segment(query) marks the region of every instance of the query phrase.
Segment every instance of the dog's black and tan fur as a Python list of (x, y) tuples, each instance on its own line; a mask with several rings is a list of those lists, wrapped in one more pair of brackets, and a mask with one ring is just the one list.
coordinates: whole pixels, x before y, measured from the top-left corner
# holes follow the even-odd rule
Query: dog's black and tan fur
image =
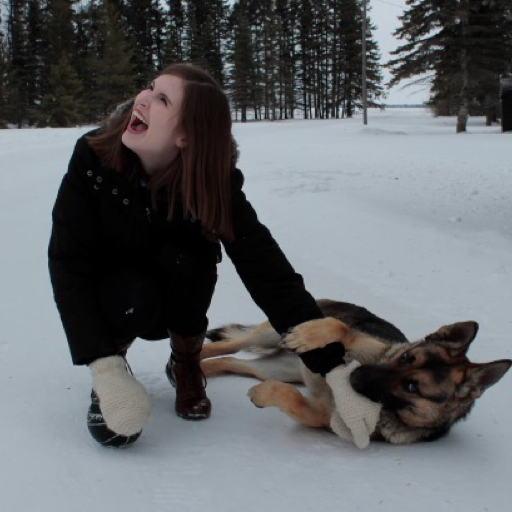
[[(512, 360), (502, 360), (481, 364), (472, 363), (466, 358), (466, 353), (478, 330), (477, 322), (463, 322), (444, 326), (422, 340), (410, 343), (396, 327), (361, 307), (346, 303), (320, 299), (318, 303), (326, 318), (305, 323), (298, 326), (282, 340), (267, 322), (255, 327), (229, 325), (209, 332), (208, 337), (215, 342), (204, 346), (202, 354), (202, 367), (207, 376), (220, 373), (232, 373), (256, 377), (264, 382), (251, 388), (249, 395), (254, 404), (260, 407), (275, 406), (304, 425), (328, 428), (333, 406), (332, 395), (324, 378), (309, 371), (294, 352), (299, 353), (322, 347), (333, 342), (342, 342), (346, 349), (346, 361), (357, 359), (362, 365), (351, 374), (351, 383), (355, 390), (383, 406), (379, 422), (372, 438), (400, 444), (436, 439), (448, 433), (452, 425), (467, 415), (476, 401), (487, 388), (499, 381), (512, 365)], [(214, 357), (238, 352), (247, 349), (265, 354), (255, 359), (238, 359), (231, 357)], [(305, 384), (311, 394), (307, 399), (291, 382)]]

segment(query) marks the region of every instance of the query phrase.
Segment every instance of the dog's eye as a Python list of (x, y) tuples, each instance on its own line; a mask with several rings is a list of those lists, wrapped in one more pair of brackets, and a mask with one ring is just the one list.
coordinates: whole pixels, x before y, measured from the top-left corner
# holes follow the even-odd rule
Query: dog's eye
[(413, 363), (415, 360), (416, 359), (414, 355), (411, 354), (406, 352), (399, 357), (399, 361), (400, 363), (409, 364)]
[(404, 387), (407, 392), (413, 394), (417, 394), (418, 392), (418, 388), (417, 384), (413, 381), (407, 381), (406, 383), (405, 381)]

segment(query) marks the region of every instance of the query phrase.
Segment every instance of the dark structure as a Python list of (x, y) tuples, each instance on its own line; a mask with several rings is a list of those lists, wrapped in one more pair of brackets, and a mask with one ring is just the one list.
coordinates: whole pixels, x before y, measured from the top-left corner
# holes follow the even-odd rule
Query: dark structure
[(502, 130), (503, 132), (512, 131), (512, 75), (506, 78), (502, 78), (500, 84), (501, 112)]

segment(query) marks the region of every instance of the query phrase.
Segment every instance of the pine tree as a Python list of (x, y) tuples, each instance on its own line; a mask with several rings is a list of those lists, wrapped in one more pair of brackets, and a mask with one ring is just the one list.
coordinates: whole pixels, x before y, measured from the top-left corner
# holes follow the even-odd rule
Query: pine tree
[(106, 116), (113, 106), (126, 99), (136, 92), (137, 88), (133, 79), (134, 73), (131, 61), (132, 52), (124, 38), (123, 31), (123, 24), (119, 18), (119, 14), (115, 5), (111, 0), (101, 0), (97, 3), (92, 1), (82, 13), (82, 30), (84, 39), (82, 58), (85, 75), (79, 75), (87, 95), (87, 109), (85, 121), (89, 123), (97, 122)]
[(74, 65), (78, 78), (82, 84), (82, 89), (87, 98), (87, 109), (85, 113), (84, 121), (88, 123), (93, 123), (97, 118), (101, 109), (98, 100), (97, 82), (99, 74), (99, 68), (102, 56), (99, 44), (99, 31), (101, 12), (99, 8), (99, 4), (97, 0), (92, 0), (87, 4), (82, 5), (75, 14), (75, 36), (76, 48)]
[(297, 64), (298, 33), (297, 28), (299, 12), (299, 2), (296, 0), (276, 0), (276, 13), (278, 22), (277, 43), (279, 56), (278, 61), (278, 93), (279, 119), (283, 119), (294, 118), (294, 114), (297, 104), (298, 96), (296, 91), (297, 83)]
[(510, 41), (511, 28), (510, 16), (511, 0), (407, 0), (409, 8), (401, 18), (402, 26), (396, 32), (397, 37), (408, 41), (392, 53), (399, 57), (389, 62), (394, 76), (390, 86), (404, 79), (427, 73), (432, 76), (431, 102), (438, 113), (457, 114), (457, 133), (466, 131), (467, 120), (472, 107), (495, 108), (500, 75), (510, 69), (510, 56), (512, 52)]
[(0, 129), (7, 127), (7, 118), (5, 108), (5, 94), (6, 90), (5, 86), (6, 64), (4, 46), (4, 35), (2, 29), (2, 17), (0, 11)]
[(224, 75), (221, 51), (221, 41), (224, 28), (227, 11), (225, 2), (220, 0), (188, 0), (187, 5), (187, 27), (186, 31), (188, 43), (189, 59), (193, 62), (201, 65), (208, 69), (217, 80), (222, 84), (224, 81)]
[(43, 103), (40, 115), (39, 113), (41, 126), (62, 127), (68, 127), (76, 125), (81, 119), (83, 112), (83, 106), (79, 99), (82, 97), (82, 88), (76, 72), (71, 65), (65, 52), (64, 52), (58, 62), (51, 68), (48, 85), (49, 92), (43, 97)]
[(74, 19), (73, 6), (77, 0), (47, 0), (44, 16), (45, 34), (47, 35), (42, 42), (44, 57), (41, 64), (43, 69), (41, 80), (42, 99), (40, 108), (33, 114), (39, 126), (69, 126), (75, 122), (80, 122), (83, 111), (82, 84), (73, 65), (76, 61), (77, 44), (75, 46)]
[(43, 90), (44, 50), (44, 30), (42, 6), (41, 0), (28, 0), (27, 19), (27, 57), (26, 61), (27, 75), (27, 120), (30, 125), (34, 124), (36, 120), (38, 111), (41, 105)]
[(135, 83), (138, 88), (145, 87), (155, 74), (162, 66), (164, 47), (162, 36), (164, 30), (165, 16), (158, 0), (126, 0), (122, 5), (121, 14), (125, 24), (128, 37), (133, 49), (132, 62), (135, 72)]
[(255, 68), (253, 58), (254, 54), (252, 46), (251, 31), (248, 17), (249, 13), (246, 0), (241, 0), (234, 3), (232, 14), (230, 16), (231, 44), (228, 55), (231, 71), (230, 71), (228, 88), (233, 106), (237, 116), (239, 109), (241, 114), (241, 121), (246, 122), (249, 108), (254, 105), (254, 88)]
[(186, 13), (181, 0), (168, 0), (168, 10), (166, 16), (167, 21), (166, 24), (167, 29), (165, 46), (164, 47), (164, 57), (165, 65), (167, 65), (178, 62), (182, 62), (186, 60), (186, 51), (184, 37), (185, 39)]
[(278, 32), (278, 26), (274, 0), (266, 0), (259, 3), (259, 7), (257, 16), (254, 21), (258, 32), (254, 37), (260, 40), (261, 44), (260, 48), (261, 56), (259, 60), (261, 65), (259, 72), (261, 79), (263, 95), (263, 119), (268, 120), (276, 120), (276, 115), (277, 75), (279, 55), (276, 43), (276, 39)]
[[(362, 2), (358, 0), (341, 0), (339, 7), (339, 29), (340, 47), (339, 52), (341, 57), (340, 68), (341, 72), (340, 83), (341, 90), (340, 99), (343, 103), (342, 116), (352, 117), (355, 109), (362, 108)], [(366, 38), (367, 92), (369, 107), (380, 107), (379, 100), (383, 94), (382, 76), (378, 46), (372, 36), (375, 27), (372, 23), (370, 17), (371, 10), (368, 5), (368, 18)]]
[(133, 79), (133, 68), (131, 62), (131, 51), (124, 38), (118, 12), (115, 6), (107, 0), (103, 0), (101, 4), (101, 23), (99, 33), (100, 38), (103, 44), (100, 70), (97, 85), (97, 89), (101, 99), (99, 116), (103, 117), (107, 115), (113, 106), (133, 95), (138, 91)]
[(7, 82), (6, 115), (8, 120), (21, 129), (27, 118), (28, 106), (27, 84), (28, 78), (27, 61), (28, 57), (26, 20), (27, 4), (27, 0), (9, 0), (8, 8), (7, 27)]
[(313, 40), (311, 36), (311, 28), (313, 24), (314, 13), (312, 0), (300, 0), (300, 16), (298, 21), (299, 43), (299, 47), (298, 58), (300, 71), (298, 77), (300, 83), (299, 87), (302, 92), (302, 105), (304, 112), (304, 119), (312, 118), (312, 98), (311, 94), (313, 86), (312, 79), (312, 75), (313, 57), (312, 53), (313, 45)]
[(383, 79), (380, 50), (378, 44), (373, 37), (373, 33), (376, 29), (376, 27), (371, 20), (371, 6), (367, 5), (368, 18), (366, 40), (366, 45), (367, 53), (366, 57), (367, 71), (367, 85), (368, 105), (371, 107), (382, 107), (380, 101), (384, 94)]

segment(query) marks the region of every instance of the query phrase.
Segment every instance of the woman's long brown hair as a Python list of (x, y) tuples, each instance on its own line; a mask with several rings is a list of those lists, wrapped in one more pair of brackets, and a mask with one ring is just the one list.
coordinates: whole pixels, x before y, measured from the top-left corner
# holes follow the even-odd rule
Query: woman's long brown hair
[[(163, 188), (167, 189), (168, 207), (168, 220), (172, 219), (177, 197), (182, 201), (184, 215), (194, 221), (199, 221), (205, 234), (227, 240), (233, 240), (231, 209), (230, 177), (232, 144), (231, 127), (232, 123), (228, 99), (218, 83), (205, 71), (196, 65), (179, 63), (165, 68), (160, 75), (174, 75), (184, 80), (184, 94), (180, 118), (180, 122), (187, 144), (169, 167), (151, 176), (149, 183), (154, 207), (158, 192)], [(103, 166), (131, 178), (142, 170), (140, 161), (136, 154), (122, 144), (121, 138), (129, 123), (132, 113), (131, 107), (127, 111), (110, 119), (98, 134), (88, 137), (90, 145), (98, 155)]]

